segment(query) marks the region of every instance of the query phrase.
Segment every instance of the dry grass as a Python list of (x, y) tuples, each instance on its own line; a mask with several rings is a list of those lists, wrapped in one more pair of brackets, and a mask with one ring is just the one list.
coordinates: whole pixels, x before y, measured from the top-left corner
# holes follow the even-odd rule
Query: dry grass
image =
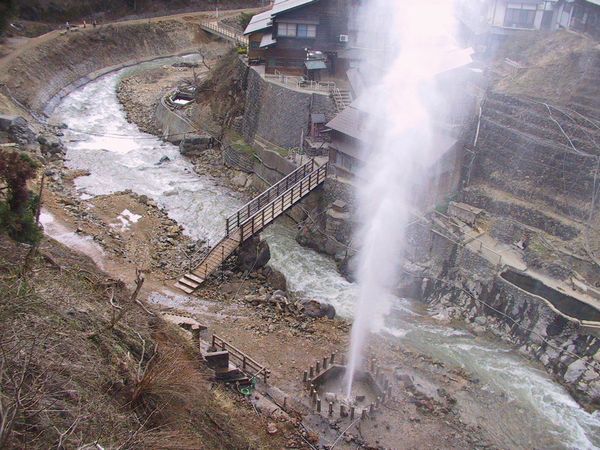
[(547, 33), (525, 33), (512, 35), (500, 48), (496, 56), (496, 65), (501, 72), (506, 71), (507, 67), (504, 62), (504, 58), (509, 58), (518, 62), (527, 68), (503, 77), (498, 83), (496, 87), (499, 91), (514, 95), (523, 95), (544, 98), (551, 102), (568, 103), (573, 92), (585, 81), (587, 71), (594, 65), (600, 51), (593, 40), (584, 36), (565, 31)]
[[(86, 258), (73, 253), (53, 241), (44, 243), (27, 281), (17, 275), (27, 249), (0, 236), (0, 448), (96, 448), (96, 444), (106, 448), (163, 448), (200, 449), (284, 448), (283, 436), (268, 437), (265, 431), (266, 419), (257, 416), (241, 399), (230, 392), (213, 390), (195, 351), (175, 328), (154, 316), (150, 316), (137, 304), (128, 304), (132, 295), (123, 284), (109, 279)], [(118, 321), (114, 321), (114, 308), (109, 301), (114, 295), (113, 302), (127, 311)]]

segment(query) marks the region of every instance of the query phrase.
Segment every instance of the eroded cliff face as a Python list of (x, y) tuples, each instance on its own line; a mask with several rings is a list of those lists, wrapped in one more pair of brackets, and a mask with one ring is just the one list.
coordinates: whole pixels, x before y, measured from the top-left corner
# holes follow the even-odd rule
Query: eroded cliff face
[[(600, 343), (598, 331), (582, 325), (580, 321), (562, 314), (548, 299), (533, 294), (505, 279), (506, 269), (490, 262), (479, 253), (447, 241), (431, 244), (430, 249), (441, 249), (446, 258), (431, 258), (428, 265), (410, 266), (404, 275), (401, 294), (416, 297), (427, 303), (441, 320), (462, 320), (476, 333), (491, 332), (504, 341), (513, 345), (521, 352), (538, 361), (563, 384), (581, 404), (591, 409), (597, 409), (600, 405)], [(444, 240), (437, 236), (438, 241)]]

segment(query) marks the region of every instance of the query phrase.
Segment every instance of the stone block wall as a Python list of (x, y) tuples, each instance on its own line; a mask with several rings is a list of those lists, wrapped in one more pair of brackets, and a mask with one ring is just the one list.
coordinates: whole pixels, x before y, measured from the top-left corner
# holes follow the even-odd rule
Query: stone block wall
[(299, 147), (302, 133), (306, 136), (310, 128), (310, 113), (325, 113), (329, 118), (334, 107), (331, 98), (327, 95), (294, 90), (264, 80), (256, 70), (250, 69), (247, 77), (246, 104), (244, 116), (241, 128), (242, 134), (248, 142), (252, 142), (257, 137), (261, 138), (280, 147), (288, 148)]

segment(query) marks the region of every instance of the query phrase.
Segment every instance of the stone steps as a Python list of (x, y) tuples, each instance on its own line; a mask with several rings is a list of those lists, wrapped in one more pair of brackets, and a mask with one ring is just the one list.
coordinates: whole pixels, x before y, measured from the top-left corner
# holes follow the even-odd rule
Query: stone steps
[[(581, 128), (574, 133), (573, 127), (560, 122), (560, 116), (555, 117), (565, 132), (565, 134), (562, 133), (558, 125), (549, 118), (541, 124), (535, 124), (525, 119), (519, 114), (509, 114), (500, 110), (493, 110), (488, 108), (484, 110), (484, 116), (490, 117), (497, 123), (506, 127), (508, 132), (512, 132), (516, 130), (531, 136), (534, 136), (541, 139), (570, 147), (568, 136), (577, 150), (592, 154), (600, 154), (600, 150), (594, 142), (595, 136), (592, 134), (586, 134)], [(600, 142), (600, 133), (597, 133), (597, 142)]]

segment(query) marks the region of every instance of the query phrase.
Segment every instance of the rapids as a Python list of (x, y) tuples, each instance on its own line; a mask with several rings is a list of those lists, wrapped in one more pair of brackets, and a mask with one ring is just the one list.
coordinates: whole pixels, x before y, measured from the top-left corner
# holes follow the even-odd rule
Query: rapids
[[(53, 123), (67, 123), (64, 140), (67, 147), (67, 167), (88, 170), (91, 174), (74, 180), (81, 196), (95, 196), (129, 189), (152, 198), (195, 239), (207, 239), (214, 242), (224, 231), (224, 219), (245, 202), (237, 193), (215, 185), (210, 178), (195, 174), (191, 164), (179, 154), (178, 148), (155, 137), (142, 132), (133, 124), (128, 123), (116, 96), (116, 88), (120, 78), (131, 71), (157, 64), (166, 64), (162, 62), (147, 63), (104, 76), (76, 90), (62, 100), (51, 116)], [(476, 337), (466, 331), (439, 324), (421, 307), (406, 300), (396, 299), (384, 327), (380, 332), (402, 344), (407, 343), (419, 350), (447, 363), (463, 367), (480, 379), (482, 395), (465, 393), (459, 402), (476, 424), (480, 424), (499, 446), (514, 448), (595, 448), (600, 445), (600, 416), (586, 413), (565, 390), (531, 362), (499, 343)], [(294, 228), (284, 223), (276, 223), (264, 233), (271, 248), (273, 266), (284, 273), (291, 289), (301, 295), (331, 302), (341, 316), (351, 318), (357, 294), (355, 286), (340, 276), (331, 260), (296, 243)], [(155, 164), (165, 155), (172, 161), (159, 165)]]

